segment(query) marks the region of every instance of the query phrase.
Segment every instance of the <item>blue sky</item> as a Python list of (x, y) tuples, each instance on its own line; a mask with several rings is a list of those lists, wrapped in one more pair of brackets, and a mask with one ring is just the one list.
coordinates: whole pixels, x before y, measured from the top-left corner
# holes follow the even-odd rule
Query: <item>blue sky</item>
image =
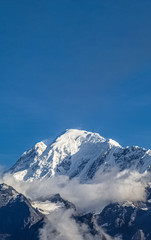
[(106, 137), (112, 138), (120, 142), (123, 146), (130, 145), (137, 145), (151, 148), (151, 25), (151, 0), (129, 0), (125, 1), (117, 0), (49, 0), (50, 1), (28, 0), (0, 0), (0, 113), (0, 164), (9, 166), (17, 160), (21, 153), (30, 147), (36, 142), (49, 137), (53, 138), (61, 132), (68, 128), (79, 128), (97, 132)]

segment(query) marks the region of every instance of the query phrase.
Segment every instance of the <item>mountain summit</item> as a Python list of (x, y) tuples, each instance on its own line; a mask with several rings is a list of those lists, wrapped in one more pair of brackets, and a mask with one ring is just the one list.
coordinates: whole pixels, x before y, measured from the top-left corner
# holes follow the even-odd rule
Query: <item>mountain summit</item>
[(117, 167), (121, 170), (128, 168), (136, 169), (140, 172), (144, 172), (150, 168), (151, 160), (151, 151), (143, 148), (137, 147), (128, 147), (124, 148), (120, 146), (117, 142), (111, 139), (106, 139), (97, 133), (88, 132), (83, 130), (70, 129), (57, 138), (53, 143), (49, 144), (48, 141), (42, 141), (38, 143), (32, 148), (23, 153), (23, 154), (14, 166), (10, 169), (10, 173), (14, 175), (17, 180), (29, 181), (33, 181), (35, 179), (45, 179), (51, 177), (55, 175), (66, 175), (70, 178), (79, 177), (82, 182), (86, 181), (93, 178), (97, 171), (103, 172), (107, 170), (107, 171), (114, 167)]

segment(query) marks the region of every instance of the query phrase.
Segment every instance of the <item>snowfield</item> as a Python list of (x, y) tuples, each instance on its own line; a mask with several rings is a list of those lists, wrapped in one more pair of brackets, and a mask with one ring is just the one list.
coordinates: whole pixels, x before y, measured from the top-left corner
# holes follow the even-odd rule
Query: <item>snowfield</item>
[(10, 173), (14, 175), (15, 179), (21, 181), (32, 181), (36, 179), (40, 179), (41, 180), (49, 178), (53, 176), (62, 175), (66, 175), (71, 179), (78, 176), (81, 182), (85, 182), (91, 179), (93, 179), (96, 174), (100, 174), (104, 172), (109, 171), (115, 166), (121, 170), (127, 169), (131, 169), (136, 170), (142, 173), (150, 169), (151, 163), (151, 151), (146, 149), (135, 146), (123, 148), (120, 144), (115, 141), (111, 139), (106, 139), (101, 136), (97, 133), (88, 132), (83, 130), (70, 129), (60, 136), (51, 144), (46, 143), (50, 141), (42, 141), (38, 143), (32, 148), (23, 153), (23, 154), (17, 162), (9, 171)]

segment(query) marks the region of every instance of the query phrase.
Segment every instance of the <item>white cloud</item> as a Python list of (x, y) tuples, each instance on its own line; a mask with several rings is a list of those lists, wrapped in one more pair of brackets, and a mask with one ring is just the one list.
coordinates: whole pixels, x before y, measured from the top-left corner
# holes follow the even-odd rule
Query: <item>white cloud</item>
[[(103, 174), (97, 174), (93, 180), (87, 183), (83, 184), (79, 183), (78, 178), (70, 180), (65, 176), (60, 176), (49, 179), (44, 181), (24, 182), (17, 182), (12, 175), (8, 174), (5, 175), (2, 180), (9, 185), (11, 185), (17, 190), (32, 200), (45, 200), (54, 194), (58, 193), (65, 199), (74, 203), (78, 211), (83, 212), (99, 212), (108, 204), (113, 202), (136, 201), (145, 200), (146, 196), (145, 191), (146, 179), (150, 176), (146, 174), (141, 174), (135, 171), (131, 171), (127, 170), (119, 173), (117, 169), (113, 169), (113, 171), (109, 173)], [(41, 240), (47, 240), (51, 239), (60, 240), (72, 240), (74, 235), (74, 240), (96, 240), (100, 239), (101, 234), (103, 233), (101, 229), (99, 235), (93, 236), (88, 232), (85, 225), (79, 226), (74, 220), (71, 216), (73, 212), (70, 210), (65, 211), (58, 209), (53, 212), (47, 216), (48, 220), (45, 225), (41, 232)], [(108, 240), (112, 239), (106, 235), (106, 239)], [(82, 238), (84, 234), (87, 238)]]

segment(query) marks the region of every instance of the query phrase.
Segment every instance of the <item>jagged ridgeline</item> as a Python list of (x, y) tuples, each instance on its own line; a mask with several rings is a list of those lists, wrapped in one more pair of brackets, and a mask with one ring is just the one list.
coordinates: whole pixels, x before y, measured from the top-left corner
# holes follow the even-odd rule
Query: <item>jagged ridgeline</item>
[[(71, 128), (58, 137), (52, 142), (48, 139), (38, 143), (32, 148), (24, 152), (20, 158), (4, 175), (3, 180), (9, 180), (10, 185), (12, 179), (12, 185), (21, 190), (17, 192), (14, 188), (4, 183), (0, 185), (0, 240), (68, 240), (72, 239), (81, 240), (151, 240), (151, 230), (150, 226), (151, 218), (151, 188), (150, 179), (151, 151), (137, 146), (127, 147), (123, 147), (118, 143), (111, 139), (106, 139), (99, 134)], [(64, 177), (71, 188), (64, 191), (64, 196), (59, 191), (52, 194), (50, 190), (55, 189), (55, 185), (48, 185), (55, 179), (63, 179)], [(75, 199), (77, 200), (81, 191), (85, 190), (85, 186), (87, 190), (87, 196), (90, 197), (90, 202), (86, 208), (82, 207), (80, 208)], [(119, 194), (123, 187), (123, 182), (125, 191), (129, 190), (131, 195), (134, 196), (131, 201), (125, 197), (120, 199), (112, 192), (115, 191)], [(113, 169), (116, 169), (115, 174), (121, 177), (121, 182), (119, 187), (119, 180), (112, 190), (110, 179), (111, 175), (114, 182)], [(107, 182), (103, 190), (97, 192), (99, 184), (104, 184), (99, 176), (106, 176), (107, 173), (108, 179), (102, 180)], [(80, 206), (86, 205), (86, 200), (84, 193), (80, 199)], [(97, 208), (90, 208), (91, 204), (91, 199), (94, 199), (93, 206), (99, 204), (103, 207)], [(74, 192), (76, 188), (76, 192), (71, 202), (70, 191)], [(135, 198), (136, 193), (145, 194), (140, 198)], [(61, 189), (65, 188), (65, 183), (59, 182)], [(24, 191), (25, 196), (19, 192), (24, 188), (28, 191)], [(130, 175), (133, 181), (127, 181)], [(106, 202), (102, 206), (102, 198)], [(96, 194), (97, 199), (91, 197)], [(43, 193), (46, 188), (47, 194)], [(126, 175), (122, 175), (125, 171)]]
[(42, 141), (38, 143), (32, 148), (23, 153), (23, 154), (14, 166), (10, 169), (10, 173), (14, 175), (17, 180), (32, 181), (35, 179), (45, 179), (51, 177), (55, 175), (67, 175), (71, 179), (75, 177), (79, 177), (81, 182), (84, 182), (94, 177), (97, 171), (103, 172), (111, 170), (113, 167), (117, 167), (121, 170), (127, 169), (131, 169), (136, 170), (142, 173), (150, 169), (151, 163), (151, 151), (136, 146), (123, 148), (115, 141), (111, 139), (106, 139), (101, 136), (97, 133), (94, 133), (75, 129), (67, 130), (67, 131), (56, 139), (53, 143), (49, 143), (49, 141)]

